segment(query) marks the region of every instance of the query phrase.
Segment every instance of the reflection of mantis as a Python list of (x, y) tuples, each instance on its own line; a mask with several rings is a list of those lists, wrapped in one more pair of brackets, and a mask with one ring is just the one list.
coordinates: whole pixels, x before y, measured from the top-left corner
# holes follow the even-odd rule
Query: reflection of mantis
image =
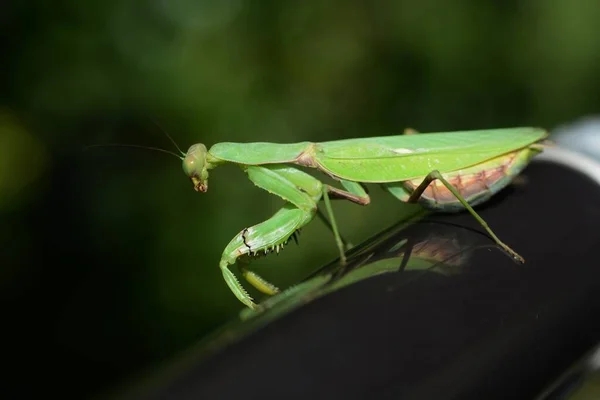
[(414, 223), (420, 217), (416, 216), (394, 226), (363, 243), (352, 254), (346, 265), (341, 265), (333, 262), (313, 273), (304, 280), (283, 291), (276, 296), (268, 298), (259, 305), (262, 311), (270, 310), (267, 314), (246, 308), (239, 314), (242, 319), (247, 320), (262, 314), (266, 318), (271, 319), (309, 302), (328, 294), (378, 275), (410, 272), (402, 282), (396, 280), (385, 290), (393, 290), (420, 278), (433, 274), (447, 277), (463, 273), (472, 252), (476, 248), (473, 237), (465, 234), (468, 230), (454, 229), (448, 225)]
[[(284, 199), (287, 203), (268, 220), (243, 230), (232, 239), (223, 252), (220, 265), (225, 281), (238, 299), (248, 307), (255, 308), (255, 303), (229, 268), (241, 257), (245, 258), (280, 250), (295, 233), (318, 215), (326, 221), (316, 206), (323, 198), (340, 255), (341, 262), (345, 264), (344, 243), (339, 235), (329, 198), (349, 200), (360, 205), (368, 205), (370, 200), (363, 183), (378, 183), (402, 202), (419, 202), (427, 208), (440, 211), (457, 211), (466, 208), (477, 220), (494, 240), (517, 261), (524, 262), (523, 258), (500, 240), (471, 206), (484, 202), (510, 182), (543, 147), (539, 142), (547, 137), (545, 130), (533, 128), (506, 129), (416, 134), (382, 137), (343, 140), (318, 143), (304, 142), (289, 144), (263, 143), (217, 143), (208, 150), (203, 144), (192, 145), (182, 159), (184, 172), (192, 181), (196, 191), (207, 192), (209, 170), (222, 164), (231, 163), (239, 165), (255, 185)], [(279, 292), (277, 288), (256, 274), (243, 268), (243, 276), (262, 293), (273, 294)], [(288, 164), (318, 169), (338, 181), (344, 189), (333, 187)]]

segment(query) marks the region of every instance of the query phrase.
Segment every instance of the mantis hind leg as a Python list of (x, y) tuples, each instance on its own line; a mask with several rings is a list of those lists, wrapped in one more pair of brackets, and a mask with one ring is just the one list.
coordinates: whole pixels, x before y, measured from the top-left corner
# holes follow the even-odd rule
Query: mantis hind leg
[(479, 223), (497, 244), (508, 253), (517, 261), (520, 263), (524, 263), (524, 258), (499, 239), (486, 222), (471, 206), (464, 198), (455, 187), (446, 180), (439, 171), (435, 170), (428, 174), (422, 182), (410, 194), (401, 185), (393, 184), (389, 186), (385, 185), (386, 188), (389, 192), (402, 201), (410, 203), (416, 203), (422, 195), (426, 188), (436, 179), (443, 183), (443, 184), (456, 198), (465, 208)]

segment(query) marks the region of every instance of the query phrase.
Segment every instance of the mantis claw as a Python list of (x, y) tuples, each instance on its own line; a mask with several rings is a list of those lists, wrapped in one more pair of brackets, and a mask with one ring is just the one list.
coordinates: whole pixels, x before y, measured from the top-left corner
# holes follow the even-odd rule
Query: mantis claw
[[(232, 291), (241, 302), (251, 308), (256, 309), (256, 304), (241, 284), (229, 267), (237, 262), (239, 258), (246, 256), (252, 259), (264, 256), (274, 251), (279, 252), (292, 237), (297, 240), (296, 236), (299, 228), (313, 219), (314, 213), (297, 208), (289, 203), (267, 220), (252, 227), (243, 229), (239, 234), (234, 237), (225, 249), (222, 256), (220, 264), (226, 282)], [(245, 268), (241, 268), (244, 278), (260, 292), (270, 295), (279, 294), (279, 289), (255, 273)]]

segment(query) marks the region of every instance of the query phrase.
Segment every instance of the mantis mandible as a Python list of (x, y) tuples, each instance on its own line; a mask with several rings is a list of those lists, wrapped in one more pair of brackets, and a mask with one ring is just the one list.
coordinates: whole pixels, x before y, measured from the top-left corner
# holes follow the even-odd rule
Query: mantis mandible
[[(226, 283), (237, 298), (245, 305), (254, 309), (259, 307), (241, 284), (229, 267), (237, 262), (279, 250), (318, 214), (332, 230), (340, 255), (340, 262), (345, 264), (345, 245), (339, 233), (329, 199), (345, 199), (360, 205), (369, 205), (370, 199), (363, 184), (379, 184), (400, 201), (419, 204), (433, 211), (454, 212), (466, 209), (481, 225), (494, 241), (518, 262), (524, 262), (523, 258), (499, 239), (472, 207), (484, 202), (511, 182), (525, 167), (531, 158), (543, 150), (543, 140), (549, 135), (544, 129), (528, 127), (502, 129), (425, 133), (408, 130), (402, 135), (352, 139), (324, 142), (305, 142), (282, 144), (261, 142), (245, 143), (217, 143), (209, 149), (203, 144), (194, 144), (182, 156), (184, 173), (190, 178), (196, 191), (207, 192), (209, 170), (226, 163), (238, 165), (256, 186), (285, 200), (285, 205), (269, 219), (239, 232), (224, 249), (219, 265)], [(247, 281), (263, 293), (271, 295), (278, 293), (279, 289), (247, 268), (240, 268)], [(292, 165), (317, 169), (339, 182), (343, 189), (329, 185)], [(317, 207), (322, 199), (329, 218), (329, 223)]]

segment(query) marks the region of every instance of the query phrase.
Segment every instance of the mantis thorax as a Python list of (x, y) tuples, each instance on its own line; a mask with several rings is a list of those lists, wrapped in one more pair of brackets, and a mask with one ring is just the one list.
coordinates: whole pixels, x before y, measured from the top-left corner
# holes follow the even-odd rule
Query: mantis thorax
[(208, 188), (208, 180), (207, 149), (205, 145), (199, 143), (191, 146), (183, 159), (183, 168), (184, 172), (191, 180), (194, 186), (194, 189), (199, 192), (206, 192)]

